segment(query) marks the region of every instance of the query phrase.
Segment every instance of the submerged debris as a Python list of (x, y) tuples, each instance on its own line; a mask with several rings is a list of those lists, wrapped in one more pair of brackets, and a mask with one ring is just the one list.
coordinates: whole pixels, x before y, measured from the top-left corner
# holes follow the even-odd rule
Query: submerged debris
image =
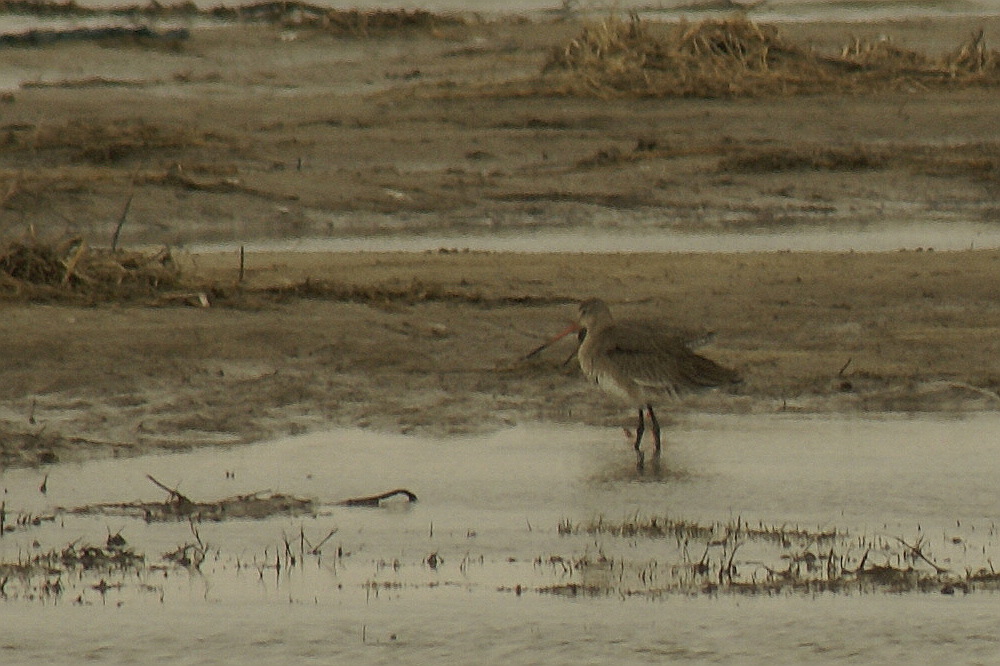
[(168, 499), (163, 502), (135, 502), (94, 504), (68, 510), (73, 514), (90, 514), (119, 515), (142, 518), (148, 522), (176, 520), (212, 521), (241, 518), (262, 519), (278, 515), (310, 515), (315, 513), (317, 506), (313, 500), (264, 491), (229, 497), (211, 502), (193, 501), (178, 491), (165, 485), (148, 475), (150, 481), (168, 493)]
[[(202, 521), (220, 521), (228, 519), (264, 519), (279, 515), (299, 516), (316, 514), (321, 505), (311, 499), (267, 491), (261, 491), (229, 497), (209, 502), (194, 501), (176, 489), (164, 484), (150, 475), (146, 477), (156, 486), (169, 494), (165, 502), (137, 502), (93, 504), (67, 510), (72, 514), (89, 514), (120, 515), (141, 518), (148, 522), (177, 520)], [(417, 495), (409, 490), (401, 488), (377, 494), (347, 499), (337, 502), (337, 506), (354, 507), (380, 507), (387, 501), (400, 497), (409, 503), (417, 502)]]

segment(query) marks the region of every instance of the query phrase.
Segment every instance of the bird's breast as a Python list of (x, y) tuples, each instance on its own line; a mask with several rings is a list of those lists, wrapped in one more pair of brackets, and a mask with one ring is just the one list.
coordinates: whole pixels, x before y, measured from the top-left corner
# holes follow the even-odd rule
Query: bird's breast
[(634, 383), (615, 374), (610, 372), (604, 372), (597, 370), (593, 370), (589, 373), (585, 373), (587, 377), (606, 393), (614, 397), (629, 403), (635, 402), (639, 400), (638, 393), (638, 387)]

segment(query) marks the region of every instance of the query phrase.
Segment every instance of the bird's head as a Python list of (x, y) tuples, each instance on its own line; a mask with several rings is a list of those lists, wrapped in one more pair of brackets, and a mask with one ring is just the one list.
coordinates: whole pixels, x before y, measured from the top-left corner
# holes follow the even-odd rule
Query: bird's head
[(579, 328), (585, 330), (595, 330), (606, 326), (612, 322), (612, 316), (609, 308), (605, 302), (596, 298), (593, 298), (582, 301), (579, 306), (578, 323)]

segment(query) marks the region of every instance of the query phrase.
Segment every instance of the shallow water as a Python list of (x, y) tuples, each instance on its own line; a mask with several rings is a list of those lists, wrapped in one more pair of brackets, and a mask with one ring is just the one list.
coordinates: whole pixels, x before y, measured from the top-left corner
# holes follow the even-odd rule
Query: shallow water
[(511, 232), (455, 234), (439, 233), (325, 237), (220, 243), (193, 243), (185, 248), (194, 253), (238, 251), (241, 244), (248, 251), (341, 252), (416, 252), (435, 251), (442, 248), (463, 250), (530, 253), (539, 252), (602, 253), (665, 252), (703, 253), (708, 252), (844, 252), (848, 251), (881, 252), (900, 250), (932, 249), (945, 251), (1000, 248), (1000, 225), (955, 221), (944, 223), (920, 223), (865, 225), (839, 224), (836, 229), (798, 226), (780, 230), (744, 233), (690, 232), (643, 228), (640, 220), (619, 219), (615, 227), (605, 228), (522, 230)]
[[(462, 663), (504, 659), (516, 663), (647, 663), (669, 660), (774, 663), (985, 661), (996, 656), (996, 593), (886, 592), (710, 594), (675, 585), (682, 550), (674, 538), (624, 537), (578, 529), (563, 535), (559, 528), (658, 516), (702, 523), (783, 526), (844, 534), (840, 549), (856, 542), (920, 541), (937, 564), (958, 573), (988, 566), (997, 555), (999, 414), (960, 417), (806, 417), (790, 415), (685, 418), (669, 429), (668, 448), (658, 464), (637, 471), (626, 437), (618, 430), (568, 426), (524, 426), (481, 437), (434, 439), (341, 429), (248, 447), (8, 471), (1, 476), (8, 516), (100, 502), (157, 501), (165, 495), (145, 479), (149, 473), (194, 499), (207, 500), (268, 489), (317, 499), (324, 505), (317, 516), (200, 523), (199, 536), (212, 552), (199, 571), (170, 567), (128, 574), (101, 574), (116, 586), (102, 593), (93, 588), (95, 574), (62, 582), (61, 595), (32, 594), (17, 581), (7, 582), (0, 649), (6, 662), (43, 663), (87, 660), (108, 663), (348, 660), (367, 663)], [(98, 543), (117, 531), (151, 563), (194, 537), (188, 523), (153, 523), (124, 517), (60, 515), (53, 523), (9, 533), (0, 540), (0, 556), (7, 562), (74, 541)], [(421, 499), (376, 509), (339, 507), (335, 501), (398, 487), (410, 488)], [(772, 546), (748, 542), (736, 557), (742, 576), (764, 576), (759, 559), (781, 564)], [(306, 555), (276, 570), (286, 539), (298, 555), (300, 533), (314, 545), (336, 528), (319, 557)], [(594, 593), (572, 595), (572, 584), (594, 585)], [(48, 472), (47, 495), (38, 491), (44, 472)], [(579, 564), (610, 560), (610, 569)], [(703, 545), (691, 544), (696, 560)]]

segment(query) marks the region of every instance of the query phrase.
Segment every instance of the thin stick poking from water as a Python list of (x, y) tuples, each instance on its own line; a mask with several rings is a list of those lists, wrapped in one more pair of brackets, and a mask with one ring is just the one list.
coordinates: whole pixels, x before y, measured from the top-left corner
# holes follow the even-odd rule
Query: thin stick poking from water
[(319, 554), (321, 548), (332, 536), (338, 532), (339, 528), (333, 528), (316, 546), (311, 549), (310, 554), (315, 555)]
[(922, 550), (918, 547), (912, 546), (899, 537), (894, 537), (898, 542), (910, 550), (910, 551), (935, 569), (936, 573), (941, 574), (950, 571), (946, 568), (941, 567), (932, 561), (922, 553)]
[(111, 247), (112, 252), (116, 251), (118, 244), (121, 230), (126, 221), (127, 217), (134, 195), (134, 193), (130, 193), (126, 201), (116, 227), (112, 236)]

